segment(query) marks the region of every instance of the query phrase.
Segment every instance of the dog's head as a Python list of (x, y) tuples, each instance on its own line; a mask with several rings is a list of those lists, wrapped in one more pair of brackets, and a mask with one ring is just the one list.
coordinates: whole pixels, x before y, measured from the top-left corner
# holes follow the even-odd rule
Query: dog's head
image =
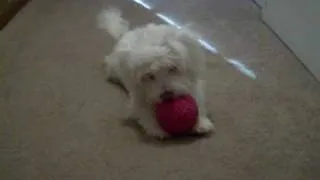
[[(144, 57), (138, 57), (142, 63), (134, 68), (134, 74), (136, 90), (144, 97), (146, 101), (152, 103), (182, 95), (191, 93), (190, 90), (193, 79), (193, 75), (189, 66), (185, 52), (171, 50), (166, 47), (162, 47), (158, 48), (152, 48), (148, 49), (148, 53), (144, 53), (140, 54)], [(134, 52), (133, 59), (137, 58)]]
[(168, 38), (164, 38), (159, 42), (151, 44), (153, 45), (147, 44), (144, 46), (138, 45), (138, 48), (134, 48), (116, 52), (121, 55), (120, 61), (122, 63), (119, 70), (123, 80), (129, 91), (145, 101), (149, 103), (153, 103), (177, 96), (180, 96), (186, 94), (193, 94), (194, 90), (194, 85), (197, 79), (199, 79), (201, 72), (204, 68), (204, 53), (197, 41), (186, 33), (176, 34)]

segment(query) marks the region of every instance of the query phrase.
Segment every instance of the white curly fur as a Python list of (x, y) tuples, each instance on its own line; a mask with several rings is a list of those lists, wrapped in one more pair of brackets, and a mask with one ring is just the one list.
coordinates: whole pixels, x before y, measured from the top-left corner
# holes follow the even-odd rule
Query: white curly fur
[(130, 116), (138, 118), (140, 123), (145, 129), (147, 134), (162, 138), (169, 136), (159, 128), (154, 118), (152, 105), (156, 102), (161, 101), (165, 92), (170, 92), (175, 96), (186, 94), (190, 94), (196, 99), (199, 109), (199, 116), (197, 124), (194, 131), (200, 133), (206, 133), (212, 131), (214, 127), (212, 123), (207, 116), (204, 97), (204, 89), (205, 81), (203, 77), (205, 72), (205, 62), (206, 60), (205, 53), (194, 37), (189, 31), (172, 27), (168, 25), (164, 25), (148, 24), (144, 26), (129, 30), (129, 23), (122, 18), (119, 10), (111, 9), (102, 11), (99, 17), (100, 26), (104, 29), (118, 41), (111, 54), (106, 57), (105, 61), (107, 69), (107, 77), (120, 80), (129, 92), (131, 113)]

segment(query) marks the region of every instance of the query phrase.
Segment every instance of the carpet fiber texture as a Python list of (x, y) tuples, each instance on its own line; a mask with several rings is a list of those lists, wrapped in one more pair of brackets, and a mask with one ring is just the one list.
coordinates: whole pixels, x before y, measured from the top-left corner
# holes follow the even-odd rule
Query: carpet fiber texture
[[(320, 135), (320, 85), (295, 57), (259, 19), (259, 10), (251, 1), (241, 0), (160, 0), (145, 1), (154, 9), (150, 11), (130, 0), (32, 0), (0, 33), (0, 179), (5, 180), (126, 180), (155, 180), (160, 179), (175, 180), (320, 180)], [(110, 5), (120, 7), (124, 12), (124, 16), (135, 26), (150, 22), (160, 22), (155, 13), (161, 13), (181, 23), (193, 22), (195, 29), (202, 34), (205, 39), (215, 45), (221, 55), (209, 54), (207, 81), (208, 107), (216, 124), (217, 133), (207, 138), (185, 139), (163, 142), (155, 142), (142, 136), (132, 123), (123, 120), (127, 111), (127, 98), (124, 92), (106, 82), (101, 63), (105, 55), (110, 52), (114, 42), (108, 34), (98, 29), (96, 23), (96, 16), (101, 10)]]

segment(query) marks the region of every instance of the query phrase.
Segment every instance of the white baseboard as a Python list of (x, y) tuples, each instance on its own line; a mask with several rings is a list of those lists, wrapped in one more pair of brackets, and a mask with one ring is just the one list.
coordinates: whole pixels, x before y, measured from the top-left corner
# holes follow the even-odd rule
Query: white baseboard
[(254, 0), (260, 7), (264, 7), (266, 0)]

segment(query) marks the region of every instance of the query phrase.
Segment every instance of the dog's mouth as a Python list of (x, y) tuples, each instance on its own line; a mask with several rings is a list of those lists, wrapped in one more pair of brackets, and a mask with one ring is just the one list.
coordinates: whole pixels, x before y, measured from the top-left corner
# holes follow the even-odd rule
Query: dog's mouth
[(157, 101), (161, 102), (172, 101), (176, 99), (185, 95), (187, 94), (182, 94), (176, 93), (172, 91), (167, 91), (161, 94), (159, 100)]
[(161, 102), (162, 101), (166, 101), (173, 100), (176, 96), (176, 94), (172, 91), (166, 91), (160, 95)]

